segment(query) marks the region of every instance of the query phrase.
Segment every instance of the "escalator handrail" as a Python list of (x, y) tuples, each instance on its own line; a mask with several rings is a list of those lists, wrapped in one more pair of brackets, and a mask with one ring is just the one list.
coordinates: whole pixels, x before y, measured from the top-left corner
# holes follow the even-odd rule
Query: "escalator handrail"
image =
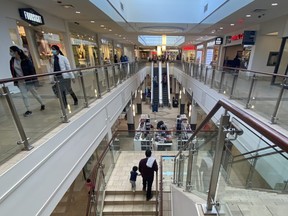
[(197, 135), (202, 129), (216, 113), (221, 107), (225, 109), (229, 112), (230, 112), (238, 118), (240, 119), (252, 128), (264, 136), (273, 143), (274, 143), (285, 152), (288, 152), (288, 137), (283, 135), (283, 134), (269, 126), (265, 124), (253, 116), (247, 113), (231, 103), (224, 99), (220, 99), (208, 114), (204, 120), (202, 122), (196, 129), (193, 134), (188, 140), (186, 144), (183, 149), (182, 149), (177, 153), (176, 157), (181, 154), (182, 150), (187, 148), (189, 144)]

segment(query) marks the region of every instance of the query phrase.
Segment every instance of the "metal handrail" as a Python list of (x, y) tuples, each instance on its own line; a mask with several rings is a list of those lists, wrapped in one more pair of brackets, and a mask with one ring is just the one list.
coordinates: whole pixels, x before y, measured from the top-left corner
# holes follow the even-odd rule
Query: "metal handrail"
[(161, 156), (160, 165), (160, 181), (159, 186), (160, 184), (160, 212), (159, 216), (162, 216), (163, 214), (163, 166), (162, 157), (164, 156)]
[[(283, 134), (269, 126), (265, 124), (251, 115), (242, 110), (236, 106), (227, 101), (227, 100), (223, 99), (219, 100), (199, 126), (200, 127), (197, 127), (193, 134), (188, 140), (186, 144), (183, 149), (186, 149), (189, 145), (189, 144), (197, 135), (204, 126), (216, 113), (221, 107), (225, 109), (230, 112), (238, 118), (240, 119), (248, 125), (253, 128), (261, 134), (263, 135), (269, 140), (274, 143), (285, 152), (288, 152), (288, 137), (283, 135)], [(176, 157), (178, 157), (182, 151), (181, 150), (177, 153)]]

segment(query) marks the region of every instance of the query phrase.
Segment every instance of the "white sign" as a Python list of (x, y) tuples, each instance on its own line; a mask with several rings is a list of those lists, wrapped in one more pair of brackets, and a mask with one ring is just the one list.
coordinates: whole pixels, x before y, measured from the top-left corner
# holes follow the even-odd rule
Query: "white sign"
[(197, 50), (199, 50), (203, 49), (204, 45), (203, 47), (203, 44), (197, 46)]
[(213, 47), (215, 45), (215, 41), (211, 41), (207, 43), (207, 47)]

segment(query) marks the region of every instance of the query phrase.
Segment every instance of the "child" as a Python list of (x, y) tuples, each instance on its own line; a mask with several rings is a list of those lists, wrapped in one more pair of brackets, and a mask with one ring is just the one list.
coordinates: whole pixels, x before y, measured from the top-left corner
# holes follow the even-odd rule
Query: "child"
[(137, 175), (139, 175), (137, 172), (138, 169), (137, 166), (133, 166), (132, 171), (130, 173), (130, 181), (132, 188), (133, 192), (135, 192), (136, 186), (136, 181)]

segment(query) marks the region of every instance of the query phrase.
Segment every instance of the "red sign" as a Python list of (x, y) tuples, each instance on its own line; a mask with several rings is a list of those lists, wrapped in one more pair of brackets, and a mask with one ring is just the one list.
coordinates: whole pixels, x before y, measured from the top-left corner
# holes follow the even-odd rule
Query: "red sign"
[(231, 40), (233, 41), (238, 40), (242, 40), (243, 38), (243, 33), (240, 34), (231, 36)]
[(187, 51), (191, 50), (195, 50), (195, 46), (191, 45), (186, 45), (188, 46), (184, 46), (183, 45), (182, 50)]

